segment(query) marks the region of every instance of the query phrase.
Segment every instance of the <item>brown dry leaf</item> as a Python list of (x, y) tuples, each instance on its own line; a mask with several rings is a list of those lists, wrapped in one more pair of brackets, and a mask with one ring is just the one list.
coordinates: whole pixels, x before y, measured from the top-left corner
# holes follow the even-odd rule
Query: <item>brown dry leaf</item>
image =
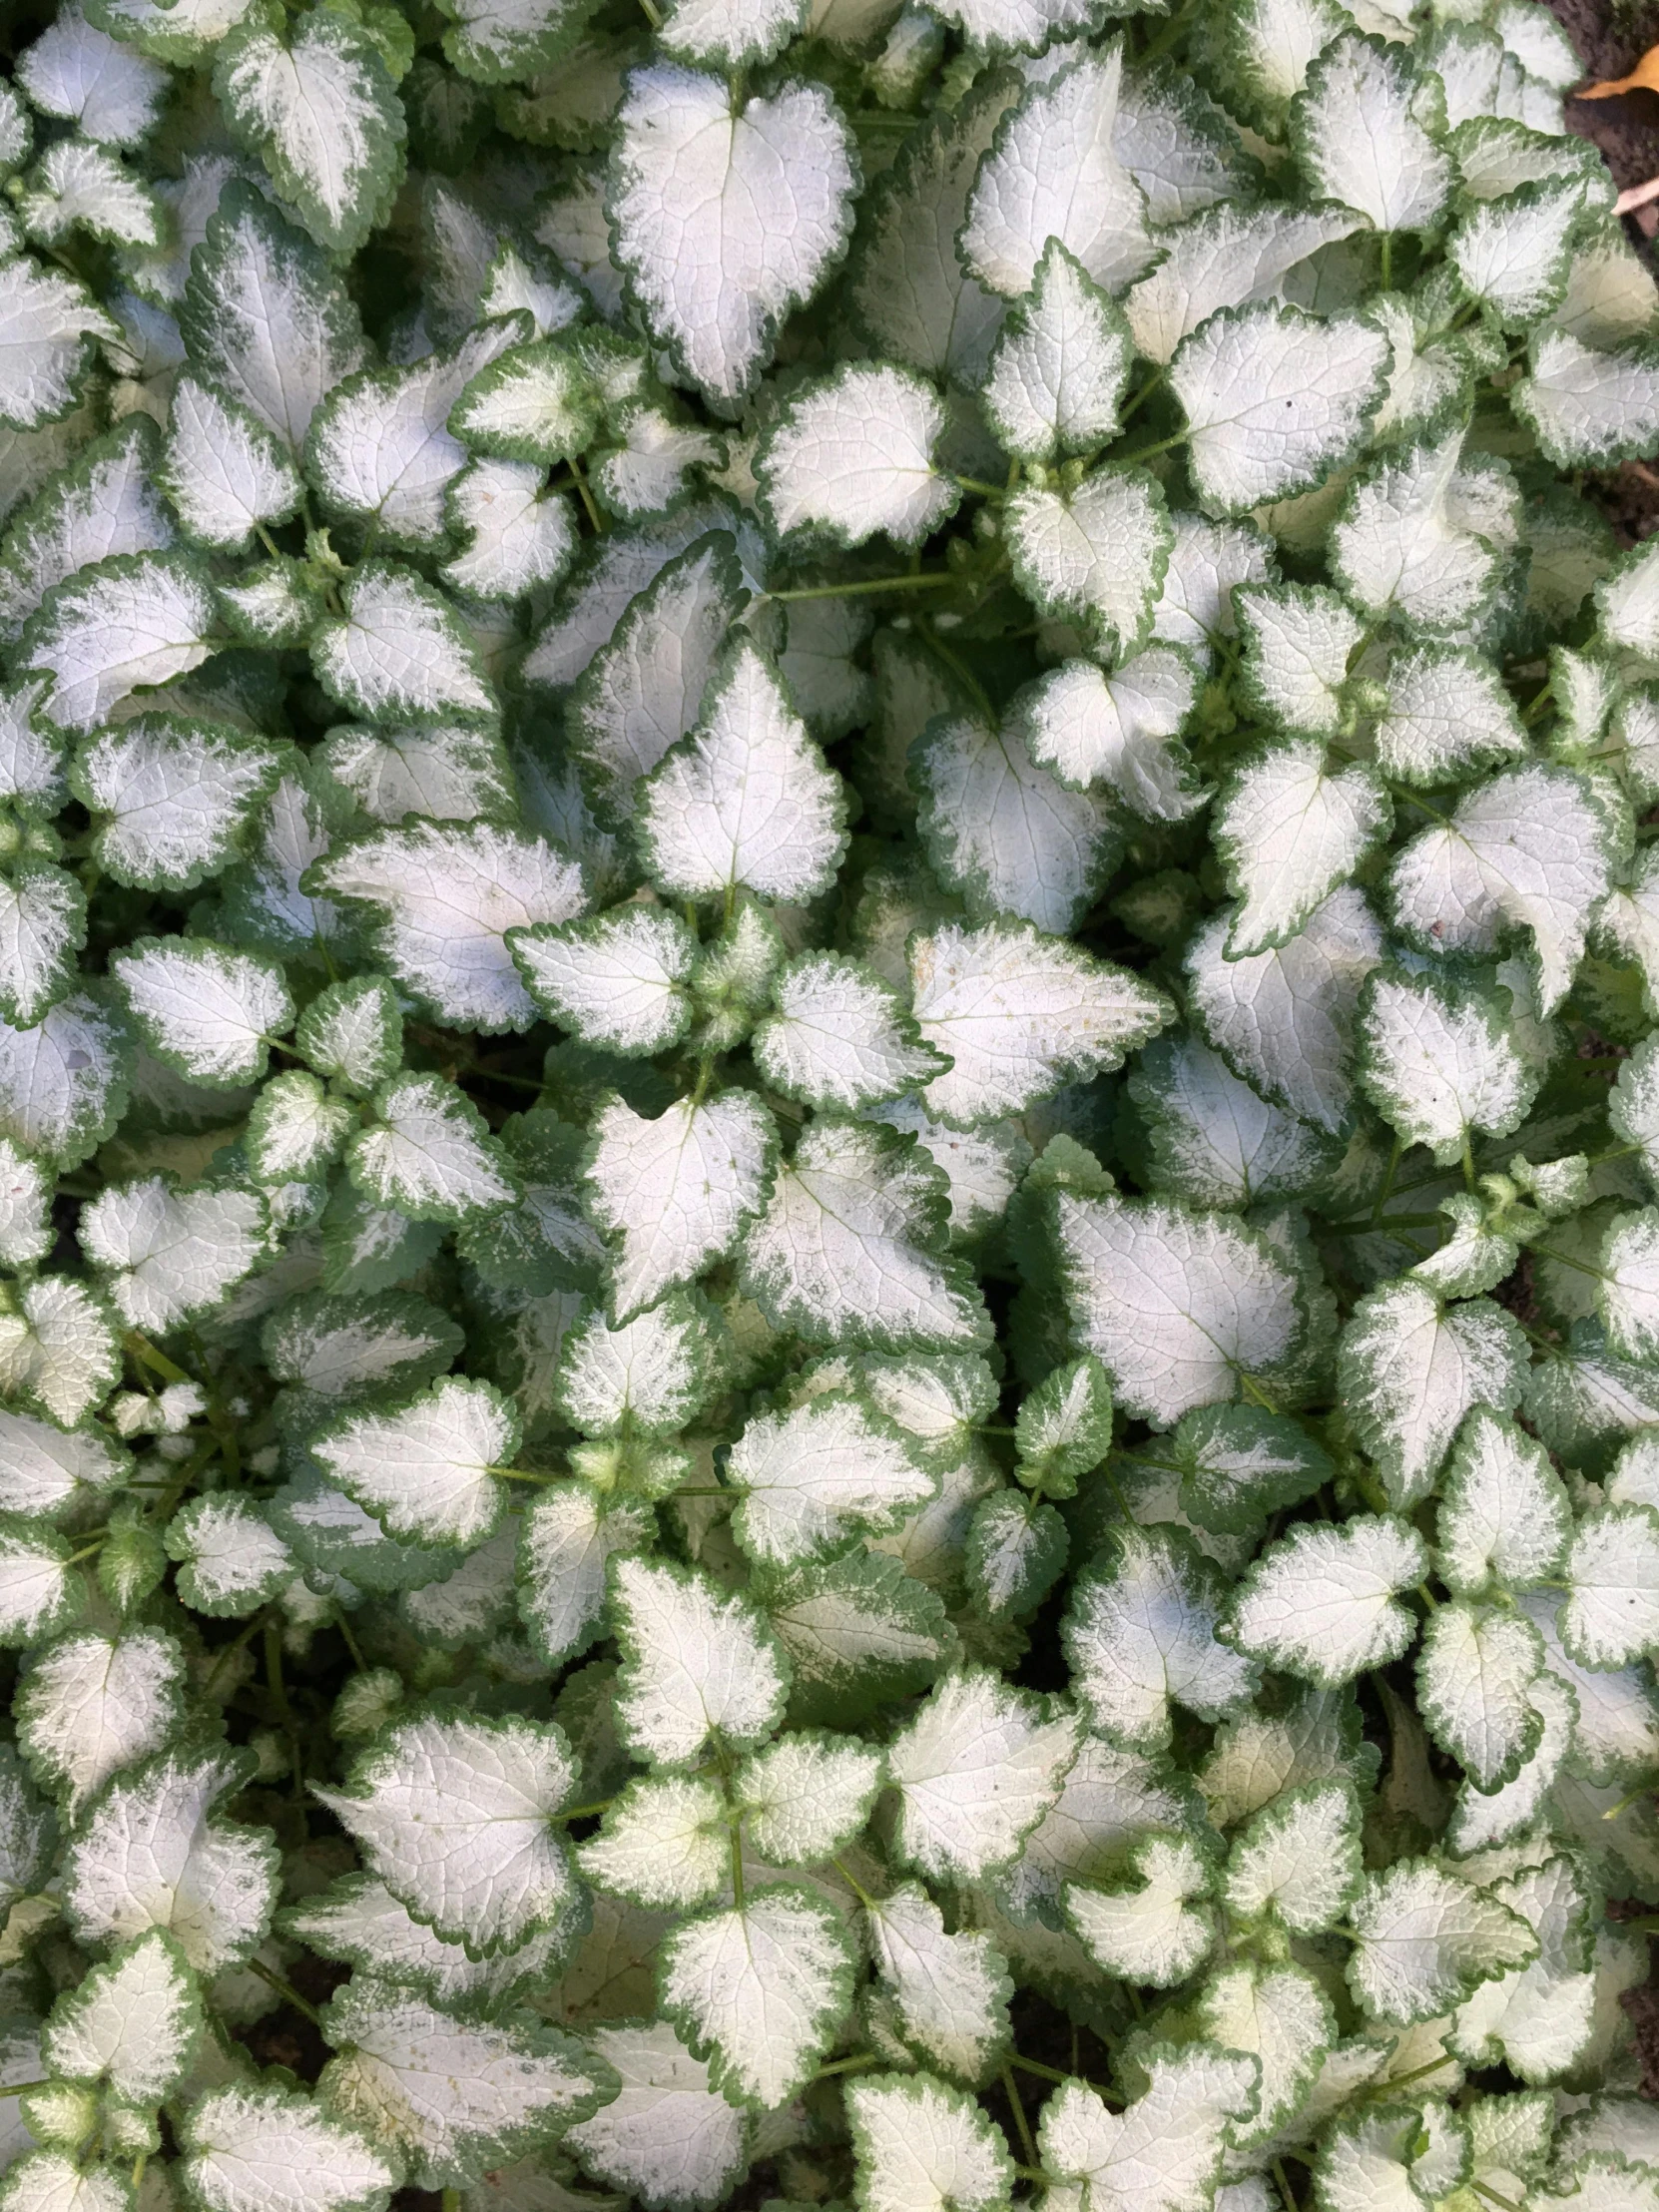
[(1659, 93), (1659, 46), (1654, 46), (1644, 53), (1627, 76), (1621, 79), (1604, 81), (1585, 88), (1572, 95), (1575, 99), (1594, 100), (1612, 97), (1638, 89), (1647, 89)]

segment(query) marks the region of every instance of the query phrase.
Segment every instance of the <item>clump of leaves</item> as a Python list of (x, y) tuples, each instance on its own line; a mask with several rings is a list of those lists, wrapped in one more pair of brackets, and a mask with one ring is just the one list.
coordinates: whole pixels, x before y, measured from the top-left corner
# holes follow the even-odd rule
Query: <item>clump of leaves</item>
[(1619, 552), (1585, 478), (1659, 441), (1659, 299), (1560, 104), (1575, 58), (1527, 0), (1192, 0), (1176, 15), (1093, 0), (84, 0), (27, 45), (0, 96), (0, 1640), (15, 1650), (14, 1741), (0, 1747), (0, 2212), (379, 2212), (405, 2186), (460, 2212), (706, 2212), (727, 2203), (899, 2212), (1659, 2212), (1659, 2136), (1620, 2001), (1648, 1960), (1608, 1898), (1659, 1905), (1659, 545)]

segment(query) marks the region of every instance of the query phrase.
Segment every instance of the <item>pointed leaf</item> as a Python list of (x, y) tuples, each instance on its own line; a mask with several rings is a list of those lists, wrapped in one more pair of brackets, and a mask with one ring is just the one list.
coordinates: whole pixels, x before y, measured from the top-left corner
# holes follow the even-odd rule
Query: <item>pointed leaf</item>
[(921, 1096), (928, 1114), (960, 1128), (1026, 1108), (1071, 1079), (1115, 1067), (1168, 1019), (1165, 1000), (1129, 973), (1013, 922), (997, 922), (976, 929), (950, 924), (910, 943), (913, 1014), (925, 1044), (952, 1059), (951, 1069), (927, 1084)]
[(1012, 914), (1058, 936), (1075, 926), (1096, 897), (1122, 852), (1113, 812), (1105, 799), (1067, 789), (1047, 771), (1033, 765), (1020, 741), (975, 719), (937, 720), (911, 746), (910, 773), (921, 799), (919, 821), (925, 848), (942, 883), (961, 893), (975, 918)]
[(644, 1119), (617, 1097), (600, 1108), (587, 1183), (594, 1220), (617, 1240), (612, 1303), (618, 1321), (652, 1304), (674, 1285), (691, 1281), (729, 1253), (744, 1228), (764, 1206), (773, 1178), (778, 1136), (769, 1112), (752, 1094), (733, 1089), (698, 1105), (683, 1099), (655, 1120)]
[(827, 1392), (790, 1411), (751, 1420), (732, 1448), (725, 1478), (741, 1495), (732, 1531), (750, 1557), (767, 1566), (789, 1565), (860, 1532), (884, 1533), (934, 1494), (937, 1479), (919, 1466), (896, 1429), (878, 1421), (857, 1398)]
[(1002, 122), (969, 199), (959, 249), (968, 272), (993, 291), (1013, 297), (1028, 290), (1049, 238), (1056, 238), (1096, 283), (1113, 290), (1143, 271), (1151, 256), (1144, 196), (1114, 145), (1123, 61), (1121, 46), (1085, 58), (1031, 88), (1018, 108)]
[(315, 869), (316, 888), (363, 904), (375, 919), (374, 946), (393, 974), (427, 1001), (440, 1020), (493, 1033), (529, 1027), (537, 1009), (520, 979), (506, 941), (507, 931), (537, 923), (571, 920), (585, 902), (580, 868), (541, 839), (483, 823), (459, 828), (428, 823), (387, 830), (335, 848)]
[(828, 380), (798, 392), (765, 436), (754, 463), (770, 520), (780, 533), (814, 533), (843, 547), (855, 546), (879, 532), (906, 548), (917, 546), (953, 513), (961, 494), (935, 464), (934, 449), (946, 422), (945, 410), (936, 393), (920, 377), (893, 366), (853, 364)]
[(1092, 451), (1112, 441), (1119, 429), (1119, 410), (1134, 350), (1122, 312), (1056, 235), (1050, 237), (1033, 273), (1031, 286), (1005, 324), (992, 357), (981, 399), (999, 442), (1007, 452), (1024, 461), (1045, 462), (1055, 455)]
[(926, 2075), (874, 2074), (857, 2079), (849, 2086), (847, 2102), (858, 2172), (858, 2201), (862, 2212), (999, 2212), (1009, 2201), (1013, 2167), (1005, 2142), (974, 2099)]
[(1423, 82), (1399, 47), (1352, 35), (1340, 39), (1308, 69), (1306, 86), (1293, 106), (1292, 127), (1302, 168), (1316, 193), (1355, 209), (1380, 231), (1428, 230), (1443, 207), (1452, 181), (1451, 164), (1431, 134), (1436, 122), (1433, 79)]
[(107, 2083), (111, 2094), (129, 2103), (155, 2105), (167, 2094), (184, 2069), (201, 2023), (201, 2004), (190, 1971), (175, 1940), (157, 1929), (116, 1952), (57, 2000), (42, 2033), (42, 2056), (51, 2073), (71, 2081)]
[(51, 678), (40, 712), (66, 731), (86, 732), (109, 719), (110, 711), (138, 689), (162, 686), (198, 667), (208, 657), (215, 618), (213, 596), (197, 564), (182, 552), (114, 556), (77, 574), (51, 592), (29, 624), (18, 652), (18, 667)]
[(1161, 1527), (1148, 1530), (1129, 1528), (1117, 1532), (1113, 1552), (1077, 1577), (1062, 1633), (1075, 1690), (1097, 1726), (1120, 1742), (1154, 1750), (1170, 1740), (1173, 1704), (1213, 1721), (1238, 1709), (1250, 1697), (1257, 1675), (1249, 1661), (1216, 1640), (1216, 1627), (1226, 1602), (1225, 1584), (1215, 1569), (1180, 1532)]
[(631, 1750), (654, 1765), (673, 1766), (694, 1762), (714, 1732), (735, 1749), (763, 1740), (778, 1724), (789, 1685), (786, 1664), (752, 1606), (742, 1596), (722, 1596), (708, 1579), (670, 1566), (622, 1558), (611, 1568), (617, 1633), (625, 1658), (618, 1685), (618, 1726)]
[(880, 1351), (945, 1350), (979, 1341), (984, 1330), (983, 1311), (963, 1270), (942, 1255), (945, 1195), (940, 1173), (912, 1140), (875, 1127), (824, 1118), (805, 1129), (791, 1161), (780, 1168), (766, 1210), (749, 1230), (743, 1245), (743, 1286), (777, 1330), (794, 1330), (812, 1342), (860, 1344)]
[(1298, 1282), (1279, 1254), (1255, 1232), (1224, 1217), (1194, 1213), (1166, 1202), (1080, 1199), (1061, 1191), (1056, 1200), (1059, 1253), (1065, 1291), (1078, 1339), (1100, 1358), (1126, 1410), (1167, 1426), (1190, 1407), (1236, 1396), (1243, 1377), (1265, 1375), (1295, 1356), (1305, 1329)]
[(609, 2068), (572, 2037), (519, 2014), (497, 2022), (460, 2020), (443, 2012), (405, 1985), (363, 1974), (336, 1992), (323, 2017), (323, 2030), (337, 2050), (318, 2083), (321, 2109), (351, 2124), (374, 2141), (389, 2162), (409, 2159), (414, 2175), (436, 2187), (472, 2182), (595, 2111), (615, 2084)]
[(1385, 2022), (1403, 2024), (1435, 2016), (1465, 1998), (1477, 1984), (1534, 1955), (1537, 1940), (1521, 1918), (1487, 1894), (1426, 1861), (1401, 1860), (1381, 1875), (1368, 1876), (1350, 1922), (1360, 1940), (1352, 1956), (1348, 1979), (1363, 2009)]
[(1270, 1916), (1294, 1935), (1313, 1935), (1341, 1920), (1358, 1891), (1362, 1875), (1359, 1804), (1351, 1782), (1333, 1779), (1284, 1790), (1259, 1812), (1233, 1845), (1222, 1895), (1228, 1912), (1249, 1921)]
[(1190, 1839), (1151, 1837), (1136, 1845), (1131, 1858), (1132, 1876), (1121, 1885), (1096, 1890), (1073, 1884), (1066, 1893), (1067, 1916), (1089, 1953), (1104, 1970), (1143, 1986), (1168, 1987), (1186, 1979), (1206, 1957), (1215, 1937), (1210, 1916), (1187, 1901), (1209, 1895), (1213, 1870)]
[(342, 1417), (311, 1438), (307, 1448), (341, 1487), (380, 1520), (388, 1535), (437, 1545), (456, 1544), (470, 1548), (492, 1532), (506, 1501), (491, 1470), (510, 1461), (519, 1446), (520, 1425), (506, 1398), (488, 1382), (452, 1378), (400, 1405), (370, 1408)]
[(318, 245), (341, 255), (356, 251), (386, 214), (400, 176), (404, 123), (392, 75), (368, 30), (343, 17), (319, 10), (297, 20), (287, 41), (258, 21), (232, 31), (217, 56), (214, 86), (228, 121), (243, 146), (263, 158), (281, 196), (296, 209)]
[(176, 1192), (165, 1177), (107, 1186), (82, 1212), (77, 1231), (87, 1258), (104, 1277), (110, 1297), (125, 1320), (136, 1329), (162, 1334), (211, 1309), (266, 1256), (270, 1233), (265, 1199), (249, 1189), (202, 1187)]
[(1220, 311), (1184, 342), (1171, 364), (1169, 384), (1186, 413), (1193, 483), (1205, 505), (1219, 513), (1238, 513), (1312, 487), (1357, 451), (1382, 392), (1388, 347), (1380, 332), (1356, 318), (1338, 317), (1322, 322), (1294, 307), (1265, 305)]
[(741, 884), (764, 898), (804, 903), (828, 887), (845, 847), (840, 785), (789, 706), (774, 668), (753, 645), (743, 642), (711, 674), (699, 727), (653, 771), (642, 792), (639, 820), (642, 858), (664, 895), (683, 900), (727, 896)]
[(1008, 716), (1034, 762), (1074, 790), (1105, 784), (1133, 813), (1153, 821), (1182, 821), (1203, 802), (1185, 748), (1177, 742), (1198, 699), (1198, 674), (1185, 654), (1155, 644), (1109, 675), (1091, 661), (1071, 660), (1014, 696)]
[(373, 2149), (362, 2136), (324, 2113), (312, 2097), (276, 2086), (249, 2086), (237, 2083), (214, 2089), (192, 2108), (182, 2133), (183, 2167), (191, 2192), (206, 2212), (379, 2212), (400, 2177), (400, 2166)]
[(278, 761), (270, 745), (232, 729), (161, 714), (147, 714), (92, 737), (78, 754), (70, 779), (76, 795), (99, 820), (94, 849), (100, 865), (120, 882), (147, 889), (186, 890), (223, 867), (276, 780)]
[(1237, 2126), (1254, 2112), (1260, 2070), (1255, 2058), (1200, 2042), (1183, 2047), (1155, 2043), (1145, 2046), (1138, 2061), (1147, 2086), (1122, 2112), (1113, 2113), (1097, 2093), (1072, 2080), (1060, 2088), (1045, 2104), (1038, 2137), (1044, 2170), (1075, 2186), (1084, 2207), (1133, 2206), (1135, 2212), (1197, 2212), (1211, 2200), (1222, 2159)]
[(1001, 514), (1015, 580), (1042, 614), (1078, 625), (1104, 660), (1126, 657), (1146, 642), (1170, 556), (1173, 533), (1160, 488), (1146, 472), (1101, 470), (1086, 478), (1067, 496), (1048, 488), (1026, 487), (1016, 492)]
[(514, 1947), (540, 1925), (559, 1916), (573, 1892), (573, 1876), (550, 1820), (567, 1798), (576, 1772), (562, 1731), (514, 1718), (430, 1717), (400, 1723), (354, 1764), (345, 1789), (317, 1793), (360, 1845), (374, 1874), (439, 1936), (483, 1951)]
[(1214, 839), (1230, 891), (1239, 899), (1226, 946), (1231, 957), (1262, 952), (1294, 937), (1334, 888), (1346, 879), (1392, 828), (1392, 804), (1377, 773), (1363, 762), (1331, 774), (1321, 743), (1305, 740), (1275, 745), (1235, 771), (1222, 795), (1214, 819)]
[[(620, 108), (610, 204), (618, 260), (653, 330), (689, 378), (711, 398), (734, 399), (750, 387), (771, 353), (775, 328), (787, 312), (810, 297), (846, 242), (853, 169), (841, 119), (826, 91), (793, 81), (773, 96), (754, 98), (734, 113), (724, 79), (674, 66), (656, 65), (633, 73)], [(786, 165), (793, 182), (787, 206), (775, 207), (768, 185)]]
[(258, 1080), (266, 1072), (270, 1040), (285, 1032), (293, 1021), (293, 1006), (279, 968), (202, 937), (145, 938), (111, 964), (150, 1048), (194, 1082), (228, 1088)]
[(224, 1750), (202, 1754), (171, 1752), (116, 1778), (77, 1831), (64, 1868), (66, 1915), (82, 1939), (94, 1943), (121, 1941), (160, 1927), (175, 1936), (191, 1967), (207, 1975), (247, 1956), (265, 1936), (277, 1896), (276, 1848), (270, 1835), (216, 1818), (219, 1801), (247, 1785), (247, 1756)]
[(1427, 1563), (1425, 1548), (1407, 1522), (1362, 1514), (1337, 1527), (1301, 1522), (1265, 1551), (1243, 1581), (1233, 1607), (1231, 1634), (1239, 1647), (1271, 1666), (1328, 1685), (1337, 1685), (1399, 1656), (1413, 1640), (1417, 1623), (1396, 1598), (1422, 1578)]
[(472, 644), (450, 604), (406, 567), (376, 560), (359, 568), (343, 591), (344, 617), (320, 625), (312, 648), (318, 679), (349, 711), (370, 720), (495, 714), (497, 703)]
[(888, 1749), (888, 1772), (899, 1798), (896, 1845), (904, 1861), (935, 1879), (974, 1879), (1012, 1860), (1024, 1838), (1055, 1802), (1064, 1775), (1076, 1755), (1080, 1731), (1077, 1719), (1046, 1700), (1016, 1689), (981, 1667), (947, 1676)]
[(283, 221), (257, 191), (233, 181), (206, 225), (205, 243), (192, 258), (181, 323), (195, 366), (248, 408), (298, 458), (312, 412), (330, 387), (364, 364), (364, 346), (359, 318), (341, 279), (310, 240)]
[(713, 2083), (764, 2108), (781, 2104), (803, 2084), (831, 2041), (850, 2000), (855, 1960), (837, 1914), (802, 1888), (780, 1886), (758, 1892), (750, 1902), (681, 1923), (664, 1940), (658, 1966), (660, 2003), (693, 2048), (707, 2051)]

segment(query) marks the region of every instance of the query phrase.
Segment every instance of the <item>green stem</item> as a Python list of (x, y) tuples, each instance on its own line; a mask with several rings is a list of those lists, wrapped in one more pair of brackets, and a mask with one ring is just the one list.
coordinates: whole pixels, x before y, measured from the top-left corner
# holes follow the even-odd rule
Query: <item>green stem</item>
[(1026, 2116), (1012, 2066), (1005, 2061), (1001, 2070), (1001, 2082), (1010, 2105), (1021, 2148), (1026, 2160), (1034, 2167), (1039, 2163), (1039, 2153)]
[(1407, 1213), (1380, 1218), (1351, 1220), (1324, 1224), (1323, 1234), (1338, 1237), (1380, 1234), (1390, 1234), (1399, 1229), (1422, 1228), (1445, 1228), (1445, 1217), (1438, 1214), (1411, 1214)]
[(1472, 2180), (1469, 2185), (1474, 2192), (1502, 2212), (1522, 2212), (1522, 2208), (1512, 2200), (1493, 2190), (1480, 2180)]
[(1610, 1279), (1605, 1271), (1546, 1245), (1538, 1244), (1531, 1248), (1536, 1256), (1570, 1268), (1604, 1282)]
[(1604, 1812), (1601, 1817), (1606, 1822), (1617, 1818), (1636, 1804), (1659, 1793), (1659, 1783), (1650, 1777), (1648, 1780)]
[(874, 1911), (878, 1903), (859, 1883), (839, 1858), (832, 1857), (830, 1863), (852, 1891), (865, 1911)]
[(931, 622), (919, 617), (916, 624), (916, 633), (928, 648), (968, 691), (980, 710), (989, 729), (996, 730), (999, 726), (999, 718), (986, 691), (961, 658), (939, 638)]
[(1439, 1602), (1435, 1597), (1425, 1581), (1418, 1583), (1416, 1593), (1422, 1600), (1430, 1612), (1437, 1611)]
[(961, 489), (1000, 503), (1004, 500), (1006, 494), (1004, 488), (965, 475), (955, 474), (952, 479)]
[(336, 1606), (335, 1624), (341, 1634), (356, 1670), (361, 1674), (369, 1671), (366, 1660), (348, 1623), (345, 1613)]
[(1272, 1395), (1265, 1390), (1249, 1375), (1240, 1374), (1240, 1389), (1247, 1401), (1256, 1405), (1272, 1414), (1279, 1415), (1282, 1409)]
[(1448, 2053), (1441, 2056), (1399, 2075), (1374, 2085), (1375, 2094), (1384, 2095), (1456, 2063)]
[(267, 1607), (252, 1618), (233, 1641), (218, 1653), (204, 1680), (203, 1689), (204, 1696), (210, 1695), (224, 1665), (246, 1646), (265, 1624), (269, 1611)]
[(192, 1485), (198, 1473), (217, 1456), (223, 1447), (221, 1438), (216, 1435), (205, 1439), (169, 1484), (165, 1486), (153, 1507), (153, 1516), (159, 1524), (170, 1519), (180, 1500)]
[(1167, 371), (1161, 367), (1128, 400), (1119, 416), (1119, 433), (1139, 408), (1161, 385)]
[(1010, 2053), (1008, 2063), (1024, 2071), (1057, 2084), (1062, 2084), (1074, 2077), (1058, 2069), (1050, 2067), (1040, 2062), (1029, 2060), (1016, 2053)]
[(1391, 233), (1384, 231), (1381, 234), (1381, 264), (1380, 273), (1381, 288), (1385, 291), (1392, 289), (1391, 265)]
[(893, 577), (860, 580), (848, 583), (788, 589), (761, 595), (766, 598), (781, 603), (871, 594), (892, 591), (934, 588), (957, 581), (955, 571), (931, 570)]
[(810, 2079), (815, 2082), (882, 2063), (880, 2054), (872, 2052), (861, 2052), (840, 2060), (830, 2063), (817, 2069)]
[(579, 1819), (598, 1817), (607, 1811), (614, 1802), (614, 1797), (562, 1811), (553, 1817), (562, 1822), (572, 1822)]
[(492, 1465), (484, 1471), (504, 1479), (517, 1480), (543, 1486), (557, 1484), (562, 1478), (557, 1475), (496, 1465)]
[(1394, 1135), (1387, 1168), (1373, 1209), (1373, 1226), (1381, 1224), (1383, 1209), (1392, 1193), (1398, 1169), (1404, 1151), (1404, 1139), (1397, 1131)]
[(268, 1683), (281, 1730), (287, 1742), (295, 1801), (303, 1806), (305, 1791), (304, 1754), (286, 1691), (281, 1662), (281, 1625), (274, 1614), (268, 1621), (265, 1630), (265, 1655)]
[(1276, 2184), (1286, 2207), (1286, 2212), (1299, 2212), (1298, 2201), (1285, 2172), (1282, 2159), (1274, 2159), (1272, 2166), (1272, 2170)]
[[(1384, 787), (1393, 798), (1416, 808), (1420, 812), (1442, 825), (1449, 826), (1451, 818), (1422, 799), (1407, 787), (1395, 781), (1383, 779)], [(1357, 759), (1355, 755), (1345, 755), (1350, 759)]]
[(320, 2027), (320, 2013), (286, 1979), (270, 1968), (256, 1956), (251, 1956), (246, 1962), (247, 1968), (278, 1994), (304, 2017)]
[(150, 1368), (167, 1382), (174, 1383), (194, 1381), (187, 1371), (153, 1345), (149, 1339), (137, 1330), (130, 1330), (123, 1339), (124, 1350), (137, 1362)]
[(1111, 456), (1106, 465), (1112, 469), (1129, 467), (1163, 452), (1188, 444), (1189, 432), (1182, 431), (1126, 454)]
[(607, 526), (576, 457), (570, 455), (568, 462), (582, 503), (596, 534), (604, 535)]
[(273, 1615), (266, 1620), (264, 1632), (265, 1657), (268, 1682), (274, 1706), (285, 1733), (292, 1734), (293, 1721), (287, 1698), (281, 1663), (281, 1630), (279, 1621)]
[(1066, 2072), (1026, 2058), (1017, 2053), (1010, 2053), (1008, 2063), (1014, 2067), (1060, 2086), (1074, 2079), (1115, 2106), (1121, 2102), (1116, 2092), (1082, 2075), (1077, 2071)]

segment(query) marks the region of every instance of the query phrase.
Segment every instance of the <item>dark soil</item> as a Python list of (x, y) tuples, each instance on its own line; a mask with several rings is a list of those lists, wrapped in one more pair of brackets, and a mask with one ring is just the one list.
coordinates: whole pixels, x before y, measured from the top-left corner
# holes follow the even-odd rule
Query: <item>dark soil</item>
[[(1643, 52), (1659, 41), (1659, 6), (1648, 0), (1637, 8), (1608, 4), (1608, 0), (1544, 0), (1571, 39), (1584, 65), (1586, 83), (1623, 78)], [(1621, 191), (1659, 174), (1659, 94), (1639, 90), (1607, 100), (1594, 102), (1568, 100), (1566, 114), (1569, 128), (1596, 143)]]

